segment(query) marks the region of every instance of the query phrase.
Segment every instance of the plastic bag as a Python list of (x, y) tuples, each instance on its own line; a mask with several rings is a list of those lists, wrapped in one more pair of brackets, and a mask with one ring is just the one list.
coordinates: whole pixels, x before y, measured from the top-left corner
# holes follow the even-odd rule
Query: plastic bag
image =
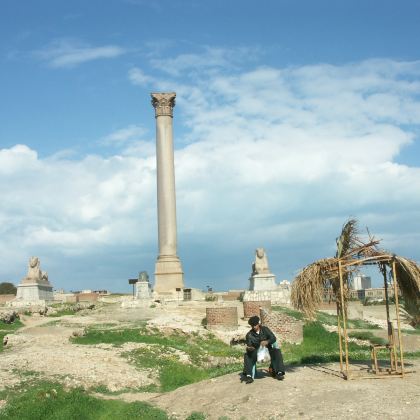
[(270, 357), (269, 355), (269, 351), (268, 351), (267, 347), (260, 346), (258, 349), (257, 354), (257, 362), (262, 362)]

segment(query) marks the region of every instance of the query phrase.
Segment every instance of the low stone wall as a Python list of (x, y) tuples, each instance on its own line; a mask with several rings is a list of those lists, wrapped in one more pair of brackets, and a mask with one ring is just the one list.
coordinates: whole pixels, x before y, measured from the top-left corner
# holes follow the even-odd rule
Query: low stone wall
[(0, 304), (3, 304), (12, 300), (15, 299), (16, 296), (13, 294), (0, 294)]
[(100, 296), (100, 294), (96, 293), (80, 293), (76, 295), (76, 301), (79, 302), (96, 302)]
[(249, 301), (271, 301), (271, 304), (280, 305), (290, 305), (290, 294), (291, 292), (289, 287), (285, 287), (283, 288), (279, 288), (275, 290), (259, 291), (245, 291), (243, 299), (244, 302)]
[(278, 312), (274, 312), (268, 313), (266, 310), (262, 309), (260, 311), (260, 316), (262, 324), (270, 328), (276, 336), (280, 344), (284, 342), (295, 343), (301, 343), (303, 339), (303, 322), (283, 313)]
[(260, 316), (260, 308), (264, 308), (267, 312), (271, 312), (271, 303), (270, 299), (265, 301), (244, 301), (243, 304), (244, 314), (244, 318), (249, 318), (252, 316)]
[(206, 308), (206, 316), (207, 326), (209, 328), (222, 326), (225, 327), (232, 327), (236, 328), (238, 325), (238, 312), (236, 307), (221, 307), (217, 308)]
[(241, 295), (244, 292), (238, 291), (236, 291), (232, 292), (230, 291), (223, 295), (223, 300), (226, 301), (235, 301), (240, 299)]

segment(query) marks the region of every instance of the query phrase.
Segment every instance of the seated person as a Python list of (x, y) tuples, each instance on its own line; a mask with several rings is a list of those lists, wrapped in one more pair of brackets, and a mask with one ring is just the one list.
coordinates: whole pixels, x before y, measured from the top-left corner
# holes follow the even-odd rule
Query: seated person
[(261, 346), (267, 347), (271, 360), (270, 369), (272, 372), (273, 376), (279, 380), (283, 380), (285, 375), (285, 369), (281, 352), (276, 342), (276, 338), (272, 331), (267, 327), (261, 325), (260, 320), (258, 316), (253, 316), (249, 319), (248, 323), (252, 328), (247, 334), (245, 339), (246, 343), (246, 352), (244, 355), (244, 372), (246, 385), (253, 382), (252, 372), (253, 368), (257, 361), (257, 356), (258, 348)]

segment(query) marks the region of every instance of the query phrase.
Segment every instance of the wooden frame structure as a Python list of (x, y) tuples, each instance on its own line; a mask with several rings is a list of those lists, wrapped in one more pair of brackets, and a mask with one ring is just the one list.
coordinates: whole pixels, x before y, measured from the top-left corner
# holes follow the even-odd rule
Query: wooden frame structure
[[(404, 368), (404, 360), (401, 329), (399, 299), (400, 293), (406, 302), (417, 304), (420, 300), (420, 266), (414, 261), (407, 258), (390, 253), (377, 247), (380, 241), (375, 239), (368, 231), (368, 241), (358, 238), (357, 223), (356, 219), (350, 219), (343, 227), (341, 234), (336, 240), (337, 252), (335, 257), (319, 259), (303, 268), (295, 278), (292, 284), (291, 299), (293, 306), (304, 313), (309, 319), (313, 319), (323, 299), (325, 289), (330, 289), (335, 295), (337, 310), (337, 326), (339, 342), (340, 372), (345, 379), (352, 379), (356, 377), (361, 377), (360, 372), (356, 375), (350, 371), (349, 360), (349, 340), (347, 330), (347, 303), (349, 296), (349, 282), (352, 273), (357, 272), (359, 267), (363, 266), (376, 265), (383, 275), (384, 283), (388, 336), (388, 342), (384, 345), (371, 345), (371, 354), (372, 364), (369, 376), (364, 376), (372, 378), (403, 377), (407, 372)], [(389, 285), (393, 288), (395, 301), (397, 336), (390, 316), (389, 293)], [(378, 351), (389, 351), (390, 365), (389, 369), (380, 369), (378, 362)], [(388, 283), (387, 272), (390, 271), (391, 284)]]
[[(393, 375), (404, 377), (404, 362), (399, 307), (396, 264), (395, 258), (391, 256), (384, 254), (379, 255), (350, 260), (342, 259), (337, 259), (339, 284), (339, 296), (336, 296), (337, 302), (337, 327), (339, 339), (340, 365), (340, 371), (345, 379), (354, 379), (355, 377), (349, 366), (349, 359), (347, 325), (347, 309), (343, 276), (343, 271), (347, 270), (354, 266), (371, 265), (378, 265), (383, 275), (384, 279), (385, 298), (388, 334), (388, 343), (385, 345), (371, 345), (371, 359), (372, 363), (371, 370), (378, 377), (384, 378)], [(386, 270), (387, 265), (390, 267), (392, 274), (392, 286), (394, 290), (398, 338), (398, 347), (393, 325), (390, 318), (389, 303), (388, 284)], [(385, 370), (380, 369), (378, 364), (377, 355), (377, 350), (385, 350), (389, 351), (390, 361), (390, 368)], [(372, 374), (364, 377), (372, 378)], [(356, 377), (361, 377), (359, 373)]]

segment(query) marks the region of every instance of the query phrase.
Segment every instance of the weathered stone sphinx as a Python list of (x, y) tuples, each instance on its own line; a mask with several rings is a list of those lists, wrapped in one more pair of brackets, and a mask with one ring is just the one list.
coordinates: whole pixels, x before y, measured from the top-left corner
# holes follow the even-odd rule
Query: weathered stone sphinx
[(264, 248), (256, 248), (255, 260), (252, 266), (252, 273), (250, 279), (249, 278), (250, 284), (249, 289), (250, 291), (265, 290), (273, 290), (277, 288), (275, 281), (275, 275), (271, 273), (268, 264), (268, 260)]
[(53, 288), (48, 279), (48, 273), (40, 270), (40, 261), (38, 257), (30, 257), (27, 276), (22, 279), (21, 284), (18, 285), (17, 292), (16, 301), (26, 302), (53, 301)]

